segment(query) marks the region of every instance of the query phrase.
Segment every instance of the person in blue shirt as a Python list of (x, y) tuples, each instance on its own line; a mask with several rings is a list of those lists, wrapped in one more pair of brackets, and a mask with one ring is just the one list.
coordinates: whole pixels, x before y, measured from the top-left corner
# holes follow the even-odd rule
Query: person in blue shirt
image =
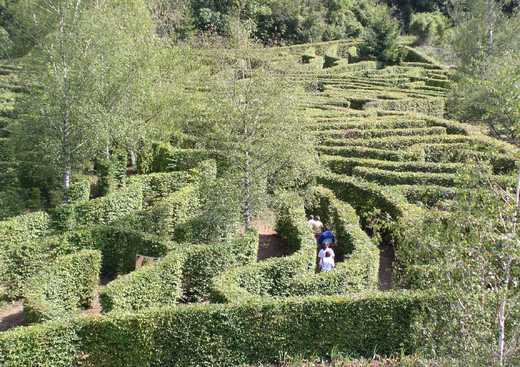
[(318, 244), (321, 246), (322, 245), (329, 244), (327, 245), (332, 246), (336, 243), (336, 239), (332, 231), (326, 226), (324, 226), (324, 230), (321, 234), (318, 240)]

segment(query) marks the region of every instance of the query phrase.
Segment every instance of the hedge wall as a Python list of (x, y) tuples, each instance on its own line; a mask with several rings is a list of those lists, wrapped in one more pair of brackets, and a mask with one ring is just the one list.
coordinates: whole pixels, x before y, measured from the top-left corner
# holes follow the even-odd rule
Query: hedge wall
[(459, 163), (448, 163), (420, 162), (414, 161), (400, 162), (381, 160), (358, 158), (349, 158), (343, 157), (322, 155), (320, 158), (321, 162), (330, 168), (334, 173), (341, 174), (352, 175), (354, 168), (359, 166), (371, 168), (383, 169), (389, 171), (405, 171), (412, 172), (435, 173), (455, 173), (465, 167), (464, 165)]
[(150, 200), (167, 196), (187, 185), (192, 179), (189, 172), (182, 171), (184, 172), (167, 172), (153, 173), (144, 175), (134, 176), (130, 179), (130, 182), (138, 182), (142, 184), (143, 188), (143, 195), (146, 200)]
[(68, 244), (75, 249), (93, 249), (101, 251), (102, 255), (102, 274), (109, 276), (113, 276), (117, 274), (125, 274), (135, 270), (135, 259), (137, 254), (148, 256), (157, 257), (163, 256), (172, 249), (173, 243), (156, 236), (125, 228), (121, 228), (110, 226), (93, 226), (95, 227), (81, 228), (74, 231), (68, 232), (61, 236), (61, 241)]
[(399, 353), (411, 354), (417, 350), (421, 342), (416, 324), (428, 317), (427, 308), (437, 302), (438, 298), (421, 292), (375, 292), (348, 297), (316, 297), (292, 298), (278, 301), (228, 305), (199, 305), (176, 308), (153, 309), (139, 314), (116, 315), (108, 317), (89, 317), (66, 323), (48, 323), (31, 327), (17, 329), (0, 334), (0, 364), (6, 367), (46, 366), (50, 367), (73, 366), (77, 365), (90, 366), (130, 367), (135, 366), (232, 366), (265, 362), (275, 362), (286, 356), (309, 358), (330, 356), (332, 350), (347, 355), (373, 356), (374, 351), (380, 355)]
[(117, 220), (128, 216), (142, 209), (143, 205), (143, 184), (135, 181), (125, 187), (104, 197), (88, 201), (62, 205), (54, 210), (52, 215), (54, 228), (61, 230), (69, 230), (78, 226), (87, 225), (111, 224)]
[(379, 149), (359, 146), (321, 146), (316, 150), (327, 155), (333, 155), (345, 157), (352, 157), (373, 159), (395, 161), (408, 161), (417, 159), (417, 153), (394, 149), (390, 150)]
[(36, 268), (32, 265), (26, 267), (22, 266), (20, 262), (27, 254), (31, 254), (35, 252), (41, 253), (33, 250), (32, 241), (44, 237), (50, 233), (50, 218), (45, 212), (36, 212), (16, 217), (0, 222), (0, 283), (5, 289), (7, 297), (12, 299), (21, 296), (20, 286), (24, 283), (27, 278), (28, 274), (32, 275)]
[(186, 186), (171, 194), (155, 202), (153, 206), (136, 216), (135, 222), (132, 227), (160, 236), (171, 239), (172, 238), (180, 242), (184, 242), (190, 238), (189, 224), (199, 211), (200, 207), (197, 188), (196, 186), (191, 184)]
[(353, 168), (352, 173), (355, 176), (361, 177), (366, 180), (378, 183), (382, 185), (435, 185), (447, 187), (451, 187), (456, 185), (456, 175), (447, 173), (435, 173), (413, 172), (399, 172), (391, 171), (375, 168), (358, 166)]
[(178, 245), (173, 247), (169, 255), (154, 266), (145, 267), (118, 279), (110, 283), (103, 291), (101, 295), (101, 300), (104, 312), (117, 311), (137, 311), (159, 305), (173, 305), (179, 301), (188, 302), (202, 302), (209, 299), (212, 278), (231, 268), (250, 264), (256, 261), (258, 242), (258, 234), (254, 232), (249, 232), (229, 243), (206, 245)]
[(380, 100), (368, 103), (363, 107), (366, 109), (374, 109), (396, 111), (411, 111), (441, 117), (443, 117), (445, 110), (445, 100), (442, 98), (429, 98), (425, 99), (413, 98), (405, 98), (407, 99), (393, 100)]
[(175, 305), (182, 295), (181, 284), (181, 279), (183, 258), (182, 254), (172, 253), (153, 266), (146, 266), (129, 274), (119, 278), (108, 285), (100, 294), (100, 301), (104, 312), (118, 311), (133, 312), (152, 307), (162, 305)]
[(90, 305), (94, 292), (98, 285), (101, 262), (101, 255), (100, 251), (84, 250), (76, 253), (60, 257), (43, 269), (29, 280), (24, 292), (24, 311), (27, 322), (39, 322), (70, 317), (79, 311), (80, 307), (86, 307)]

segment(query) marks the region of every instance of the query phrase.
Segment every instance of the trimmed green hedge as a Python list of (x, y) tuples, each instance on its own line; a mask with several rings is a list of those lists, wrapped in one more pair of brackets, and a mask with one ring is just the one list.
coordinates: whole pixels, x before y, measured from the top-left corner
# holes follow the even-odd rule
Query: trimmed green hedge
[(132, 223), (132, 227), (150, 233), (167, 238), (172, 238), (179, 242), (184, 242), (191, 238), (190, 223), (199, 211), (200, 207), (197, 188), (195, 185), (188, 185), (175, 192), (155, 202), (153, 206), (135, 217), (135, 223)]
[(153, 173), (144, 175), (134, 176), (130, 179), (130, 182), (138, 182), (142, 184), (143, 188), (143, 195), (146, 200), (150, 200), (167, 196), (187, 185), (192, 179), (191, 175), (187, 172), (183, 171), (184, 172), (167, 172)]
[(128, 216), (142, 209), (143, 205), (143, 185), (135, 181), (122, 189), (103, 197), (93, 200), (82, 202), (63, 205), (55, 209), (52, 215), (53, 219), (53, 226), (60, 230), (69, 230), (78, 226), (91, 225), (110, 224), (120, 219)]
[(415, 213), (419, 209), (412, 205), (408, 204), (406, 198), (400, 194), (388, 188), (358, 178), (330, 173), (326, 173), (318, 176), (318, 183), (332, 190), (337, 198), (348, 203), (354, 207), (358, 213), (371, 210), (375, 208), (379, 209), (389, 214), (392, 218), (397, 219), (401, 217), (406, 213), (407, 215)]
[(25, 367), (42, 365), (53, 367), (77, 365), (98, 366), (125, 367), (158, 365), (179, 366), (228, 366), (279, 361), (285, 356), (297, 356), (305, 358), (329, 356), (332, 350), (345, 354), (372, 356), (375, 350), (379, 355), (416, 352), (422, 343), (416, 325), (428, 317), (427, 308), (440, 302), (438, 297), (419, 292), (374, 292), (350, 297), (316, 297), (292, 298), (278, 301), (228, 305), (199, 305), (176, 308), (153, 309), (139, 314), (116, 315), (108, 317), (89, 317), (66, 323), (48, 323), (32, 327), (17, 329), (0, 334), (0, 364), (6, 367)]
[(370, 138), (375, 138), (393, 136), (409, 136), (442, 135), (446, 134), (446, 127), (435, 126), (434, 127), (414, 128), (408, 128), (372, 129), (366, 129), (354, 128), (339, 130), (330, 130), (320, 131), (319, 134), (330, 138), (338, 138), (357, 139), (361, 138), (365, 139)]
[(445, 110), (445, 100), (442, 98), (429, 98), (425, 99), (413, 98), (405, 98), (407, 99), (393, 100), (380, 100), (367, 103), (364, 107), (366, 109), (374, 109), (396, 111), (409, 111), (427, 114), (439, 117), (443, 117)]
[(157, 264), (144, 267), (120, 278), (110, 283), (100, 294), (100, 301), (104, 312), (118, 311), (133, 312), (152, 307), (156, 307), (160, 305), (175, 305), (182, 295), (181, 280), (183, 258), (181, 254), (173, 253), (164, 258)]
[(109, 226), (93, 226), (95, 227), (82, 228), (63, 234), (60, 238), (62, 242), (75, 249), (93, 249), (101, 251), (103, 256), (102, 261), (102, 274), (110, 276), (129, 273), (135, 269), (135, 260), (137, 254), (154, 257), (162, 257), (172, 249), (173, 244), (159, 237), (141, 232), (128, 229)]
[(179, 301), (190, 302), (200, 302), (205, 301), (209, 298), (212, 278), (231, 268), (250, 264), (256, 261), (258, 242), (258, 233), (250, 232), (229, 243), (208, 245), (178, 245), (173, 248), (169, 255), (154, 266), (145, 267), (118, 279), (112, 282), (102, 291), (101, 298), (104, 312), (117, 311), (137, 311), (159, 305), (172, 305)]
[(28, 274), (33, 274), (35, 267), (31, 265), (27, 267), (21, 266), (21, 260), (25, 257), (27, 253), (31, 254), (34, 252), (41, 253), (38, 251), (33, 251), (33, 247), (30, 242), (50, 234), (50, 219), (49, 215), (43, 212), (36, 212), (19, 216), (0, 222), (0, 284), (6, 288), (6, 296), (12, 299), (21, 296), (21, 290), (20, 286), (25, 282)]
[(76, 253), (60, 257), (43, 269), (29, 280), (24, 292), (24, 310), (27, 322), (39, 322), (70, 317), (78, 312), (80, 308), (89, 306), (99, 281), (99, 275), (101, 263), (101, 255), (99, 251), (85, 250)]
[(456, 185), (456, 175), (445, 173), (434, 173), (412, 172), (398, 172), (385, 170), (376, 168), (358, 166), (353, 168), (352, 173), (353, 176), (357, 176), (369, 181), (378, 183), (382, 185), (435, 185), (447, 187), (451, 187)]
[(458, 143), (471, 144), (479, 144), (480, 142), (477, 137), (473, 136), (459, 135), (437, 135), (435, 136), (400, 136), (379, 138), (367, 139), (324, 139), (323, 144), (331, 146), (345, 146), (366, 147), (392, 150), (403, 149), (418, 144), (447, 143), (454, 144)]
[(345, 157), (352, 157), (373, 159), (395, 161), (408, 161), (417, 159), (417, 154), (413, 152), (409, 152), (404, 150), (388, 150), (356, 146), (320, 146), (317, 150), (322, 153), (328, 155), (335, 155)]
[(389, 171), (394, 171), (399, 172), (403, 171), (410, 172), (435, 173), (455, 173), (464, 167), (464, 165), (459, 163), (448, 163), (420, 162), (414, 161), (400, 162), (381, 160), (358, 158), (352, 158), (333, 156), (322, 155), (320, 158), (321, 162), (330, 168), (334, 173), (341, 174), (352, 175), (354, 168), (359, 166), (364, 167), (382, 169)]
[(289, 285), (292, 279), (299, 274), (304, 274), (314, 271), (316, 261), (317, 245), (313, 234), (307, 223), (302, 199), (294, 194), (283, 193), (278, 195), (279, 206), (277, 216), (277, 231), (287, 242), (293, 255), (281, 258), (272, 258), (250, 265), (229, 270), (213, 280), (213, 286), (211, 292), (211, 300), (218, 302), (233, 302), (237, 303), (262, 297), (277, 297), (291, 295)]

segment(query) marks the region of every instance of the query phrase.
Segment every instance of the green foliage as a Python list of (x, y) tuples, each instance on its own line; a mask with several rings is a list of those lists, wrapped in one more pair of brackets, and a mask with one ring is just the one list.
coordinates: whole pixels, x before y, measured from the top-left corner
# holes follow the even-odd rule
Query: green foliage
[(410, 33), (416, 35), (421, 43), (435, 44), (441, 42), (442, 42), (449, 27), (449, 19), (439, 11), (431, 13), (416, 13), (412, 15), (410, 26)]
[(89, 306), (99, 281), (99, 274), (101, 263), (101, 254), (97, 251), (85, 250), (67, 256), (59, 257), (52, 263), (44, 268), (29, 280), (24, 290), (24, 310), (28, 322), (39, 322), (70, 317), (78, 312), (80, 308)]
[(399, 23), (391, 16), (388, 8), (381, 5), (371, 9), (370, 14), (368, 27), (362, 32), (362, 40), (359, 49), (362, 56), (369, 56), (374, 57), (379, 60), (386, 63), (397, 63), (402, 59), (401, 50), (398, 43), (398, 39), (400, 34), (400, 30)]
[(115, 190), (124, 184), (127, 173), (127, 162), (128, 160), (126, 151), (118, 149), (110, 155), (110, 158), (100, 159), (96, 160), (95, 165), (95, 170), (98, 177), (97, 190), (99, 195), (104, 195)]
[(66, 233), (59, 237), (61, 241), (69, 244), (72, 248), (79, 249), (92, 249), (99, 250), (102, 254), (102, 274), (110, 276), (129, 273), (135, 269), (136, 254), (154, 257), (162, 257), (172, 248), (172, 244), (162, 238), (141, 232), (126, 228), (120, 228), (113, 226), (94, 226), (89, 228), (77, 229)]
[(275, 362), (286, 356), (327, 356), (332, 349), (345, 354), (371, 356), (376, 349), (380, 355), (388, 355), (402, 351), (407, 354), (417, 350), (418, 337), (416, 323), (425, 316), (425, 305), (436, 299), (423, 293), (396, 292), (362, 294), (354, 297), (312, 297), (272, 302), (257, 302), (239, 305), (209, 305), (189, 307), (154, 309), (143, 313), (102, 318), (88, 318), (63, 325), (51, 323), (7, 332), (0, 335), (0, 361), (7, 367), (35, 365), (43, 361), (51, 366), (65, 366), (76, 360), (81, 353), (91, 365), (127, 366), (160, 365), (166, 364), (182, 366), (209, 365), (233, 366), (261, 362)]
[(142, 209), (143, 203), (143, 185), (139, 182), (133, 182), (126, 187), (104, 197), (84, 202), (65, 204), (57, 208), (53, 212), (53, 224), (56, 229), (72, 229), (77, 226), (88, 225), (109, 224), (126, 217)]
[(13, 43), (7, 31), (1, 26), (0, 27), (0, 59), (6, 58), (10, 56), (12, 52), (13, 44)]
[[(518, 345), (510, 336), (518, 332), (518, 283), (511, 280), (518, 275), (520, 254), (517, 224), (518, 208), (514, 191), (511, 186), (504, 186), (495, 181), (486, 167), (479, 167), (465, 172), (460, 178), (463, 183), (452, 204), (441, 210), (432, 210), (413, 225), (402, 227), (401, 244), (397, 250), (404, 283), (415, 288), (436, 288), (450, 295), (446, 300), (451, 313), (433, 311), (431, 321), (423, 325), (423, 331), (432, 353), (454, 356), (467, 365), (489, 364), (494, 365), (516, 365), (518, 356), (510, 352)], [(500, 346), (500, 334), (504, 337), (504, 345)], [(462, 335), (465, 343), (457, 343)]]
[(177, 245), (171, 248), (171, 252), (156, 265), (145, 267), (112, 282), (102, 291), (101, 298), (104, 312), (117, 311), (138, 311), (148, 308), (161, 305), (173, 305), (180, 301), (187, 302), (206, 302), (209, 296), (212, 278), (231, 268), (256, 262), (256, 253), (258, 246), (258, 233), (250, 232), (243, 236), (235, 238), (230, 243), (203, 245)]
[(160, 260), (158, 264), (145, 266), (110, 283), (100, 294), (100, 301), (104, 312), (119, 311), (133, 312), (161, 305), (175, 305), (182, 295), (182, 265), (184, 260), (182, 254), (178, 253), (174, 252)]
[(69, 202), (75, 203), (76, 202), (84, 202), (89, 200), (90, 196), (90, 178), (87, 176), (76, 176), (73, 181), (67, 193)]

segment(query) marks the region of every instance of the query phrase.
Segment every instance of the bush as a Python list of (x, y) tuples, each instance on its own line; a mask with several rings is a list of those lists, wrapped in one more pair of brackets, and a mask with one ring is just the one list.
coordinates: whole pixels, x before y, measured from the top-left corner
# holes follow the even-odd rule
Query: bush
[(101, 263), (101, 255), (99, 251), (85, 250), (74, 254), (58, 257), (54, 262), (43, 269), (29, 280), (24, 292), (24, 310), (27, 322), (39, 322), (70, 317), (78, 312), (80, 308), (89, 306), (99, 281), (99, 275)]
[(156, 265), (143, 268), (116, 280), (108, 285), (102, 293), (101, 298), (104, 312), (117, 311), (137, 311), (159, 305), (172, 305), (181, 300), (185, 302), (205, 302), (209, 297), (212, 278), (233, 267), (245, 265), (255, 262), (258, 245), (258, 233), (250, 232), (230, 243), (206, 245), (178, 245), (172, 248), (171, 252)]
[(434, 12), (416, 13), (412, 15), (410, 26), (410, 33), (417, 36), (420, 43), (436, 44), (444, 39), (446, 32), (449, 27), (449, 19), (441, 13), (442, 12)]
[(91, 317), (67, 323), (48, 323), (31, 327), (17, 329), (0, 334), (0, 364), (6, 367), (19, 367), (41, 365), (61, 367), (75, 365), (81, 356), (83, 364), (94, 366), (128, 367), (150, 365), (193, 366), (232, 366), (264, 362), (269, 363), (280, 361), (283, 356), (308, 358), (329, 356), (332, 350), (347, 355), (373, 356), (374, 350), (382, 356), (398, 353), (409, 354), (419, 350), (421, 339), (416, 324), (424, 321), (427, 316), (427, 307), (441, 303), (438, 297), (419, 292), (375, 292), (348, 297), (302, 297), (272, 302), (258, 302), (236, 305), (200, 305), (188, 307), (154, 309), (143, 313), (99, 318)]
[(129, 180), (131, 183), (138, 182), (143, 185), (143, 193), (145, 200), (152, 200), (170, 195), (188, 184), (191, 180), (191, 175), (187, 172), (163, 172), (159, 173), (153, 173), (144, 175), (134, 176)]
[(33, 246), (28, 244), (32, 241), (39, 239), (50, 233), (50, 217), (44, 212), (36, 212), (16, 217), (0, 222), (0, 284), (7, 288), (7, 296), (14, 299), (21, 295), (20, 285), (24, 283), (27, 278), (27, 274), (32, 274), (33, 265), (27, 267), (21, 265), (26, 253), (34, 253), (39, 254), (35, 257), (41, 258), (41, 250), (34, 250)]
[(412, 161), (400, 162), (370, 159), (358, 158), (350, 158), (334, 156), (320, 156), (321, 162), (331, 169), (331, 171), (337, 174), (352, 175), (354, 167), (362, 167), (382, 169), (389, 171), (401, 172), (403, 171), (412, 172), (435, 173), (455, 173), (464, 167), (464, 165), (457, 163), (445, 163), (423, 162)]
[(170, 239), (174, 239), (179, 242), (185, 242), (193, 238), (191, 225), (196, 215), (200, 211), (200, 207), (197, 189), (195, 185), (189, 185), (159, 200), (149, 209), (137, 216), (138, 226), (140, 230)]
[(456, 185), (456, 174), (440, 173), (406, 172), (401, 172), (389, 171), (376, 168), (362, 167), (358, 166), (353, 169), (352, 174), (363, 178), (369, 181), (374, 181), (382, 185), (435, 185), (447, 187), (451, 187)]
[(122, 189), (103, 197), (85, 202), (81, 202), (63, 205), (55, 209), (52, 215), (53, 219), (53, 226), (59, 230), (72, 229), (77, 226), (88, 225), (92, 225), (109, 224), (126, 217), (142, 209), (143, 203), (143, 185), (135, 181)]
[(120, 228), (112, 226), (95, 226), (87, 228), (80, 228), (60, 236), (62, 242), (76, 249), (93, 249), (101, 251), (102, 255), (102, 274), (109, 276), (129, 273), (135, 269), (135, 260), (137, 254), (154, 257), (161, 257), (171, 250), (173, 244), (159, 237), (125, 228)]
[(162, 305), (174, 305), (181, 298), (182, 292), (181, 286), (182, 279), (181, 275), (182, 271), (183, 258), (182, 254), (172, 253), (152, 266), (146, 266), (129, 274), (119, 278), (108, 285), (100, 294), (100, 301), (104, 312), (118, 311), (133, 312), (152, 307)]
[(13, 46), (13, 43), (8, 33), (4, 28), (0, 26), (0, 59), (7, 58), (11, 55)]
[(113, 152), (108, 159), (98, 159), (95, 163), (95, 171), (99, 178), (97, 187), (98, 195), (102, 196), (114, 191), (123, 185), (126, 179), (127, 175), (128, 155), (126, 150), (118, 149)]
[(67, 193), (68, 199), (70, 203), (84, 202), (89, 200), (90, 196), (90, 180), (88, 176), (74, 176), (73, 181)]
[(365, 57), (374, 57), (379, 60), (386, 63), (397, 63), (401, 60), (402, 56), (401, 50), (398, 42), (400, 33), (400, 27), (398, 21), (391, 16), (388, 8), (382, 4), (371, 9), (368, 27), (363, 31), (361, 44), (359, 46), (360, 54)]
[(405, 98), (407, 99), (393, 100), (379, 100), (367, 103), (364, 107), (366, 109), (374, 109), (394, 111), (405, 111), (422, 113), (438, 117), (443, 117), (445, 110), (445, 100), (442, 98)]

